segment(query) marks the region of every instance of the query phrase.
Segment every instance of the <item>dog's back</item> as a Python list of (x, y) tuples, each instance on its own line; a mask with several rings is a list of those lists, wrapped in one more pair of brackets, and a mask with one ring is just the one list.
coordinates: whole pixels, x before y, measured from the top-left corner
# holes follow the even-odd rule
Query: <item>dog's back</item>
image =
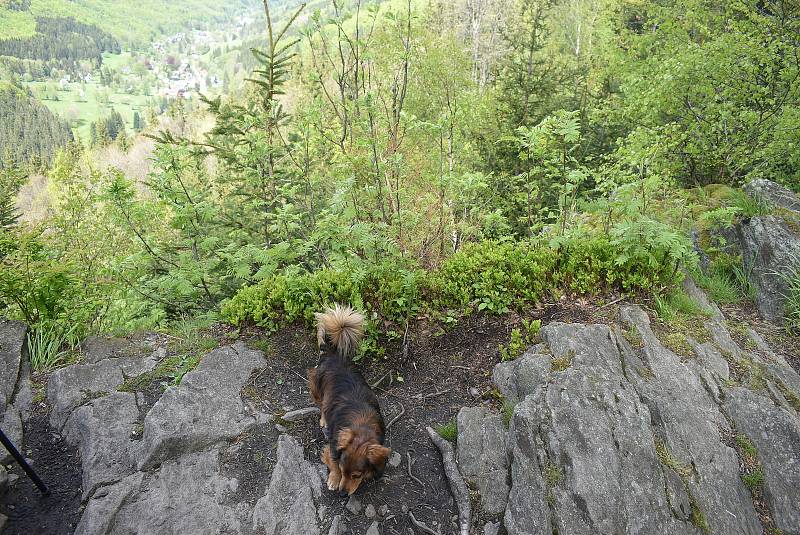
[(320, 408), (321, 416), (320, 421), (329, 443), (323, 450), (322, 459), (329, 468), (328, 488), (352, 494), (362, 481), (381, 474), (390, 452), (389, 448), (384, 447), (385, 428), (378, 400), (362, 375), (352, 364), (351, 358), (363, 333), (364, 317), (350, 308), (337, 305), (321, 313), (316, 314), (318, 325), (318, 341), (320, 348), (319, 365), (308, 372), (309, 387), (312, 398)]
[[(364, 317), (350, 308), (338, 304), (322, 313), (315, 313), (318, 324), (318, 341), (320, 349), (319, 362), (314, 374), (314, 385), (322, 400), (320, 408), (327, 422), (330, 434), (335, 436), (340, 426), (347, 425), (353, 414), (360, 412), (375, 412), (379, 414), (380, 409), (378, 399), (369, 387), (363, 376), (352, 364), (351, 358), (363, 334)], [(383, 438), (383, 421), (380, 425), (381, 441)]]

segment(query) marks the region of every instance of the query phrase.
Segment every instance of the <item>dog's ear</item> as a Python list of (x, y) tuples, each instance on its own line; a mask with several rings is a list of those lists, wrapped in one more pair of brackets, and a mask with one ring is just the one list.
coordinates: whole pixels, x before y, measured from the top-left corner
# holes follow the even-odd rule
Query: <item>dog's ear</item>
[(340, 451), (346, 448), (353, 441), (354, 435), (353, 431), (349, 428), (344, 428), (339, 431), (337, 438), (337, 451)]
[(391, 453), (391, 449), (379, 444), (371, 444), (367, 449), (367, 458), (371, 465), (381, 470), (384, 468), (389, 456)]

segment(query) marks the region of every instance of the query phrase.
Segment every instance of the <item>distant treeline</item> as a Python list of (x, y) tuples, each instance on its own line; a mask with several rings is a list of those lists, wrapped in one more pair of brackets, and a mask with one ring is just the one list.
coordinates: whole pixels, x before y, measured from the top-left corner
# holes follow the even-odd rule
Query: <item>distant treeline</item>
[(73, 18), (55, 17), (37, 17), (36, 34), (29, 37), (0, 40), (0, 62), (9, 70), (19, 75), (28, 74), (35, 79), (51, 76), (53, 68), (68, 72), (74, 72), (81, 61), (90, 61), (92, 68), (100, 67), (103, 52), (120, 53), (120, 44), (114, 37), (95, 26), (79, 22)]
[(25, 11), (29, 10), (30, 6), (30, 0), (2, 0), (0, 3), (0, 7), (4, 7), (12, 11)]
[(28, 91), (10, 83), (0, 82), (0, 169), (4, 166), (4, 160), (19, 164), (30, 164), (34, 166), (48, 165), (59, 148), (63, 147), (73, 140), (73, 135), (68, 123), (54, 115), (50, 110), (33, 98)]

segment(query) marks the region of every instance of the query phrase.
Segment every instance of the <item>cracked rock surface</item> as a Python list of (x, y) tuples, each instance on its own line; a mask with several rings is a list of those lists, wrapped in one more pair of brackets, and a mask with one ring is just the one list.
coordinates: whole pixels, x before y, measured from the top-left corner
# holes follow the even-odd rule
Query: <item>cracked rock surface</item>
[[(646, 312), (634, 305), (620, 308), (621, 325), (549, 324), (540, 331), (545, 344), (535, 347), (516, 361), (498, 364), (493, 375), (500, 392), (516, 402), (507, 438), (510, 465), (510, 490), (502, 521), (509, 534), (589, 533), (762, 534), (770, 521), (785, 534), (800, 534), (800, 479), (800, 409), (797, 373), (762, 342), (754, 339), (753, 351), (740, 348), (729, 335), (722, 314), (694, 287), (687, 292), (713, 311), (705, 321), (710, 341), (692, 344), (693, 355), (677, 355), (655, 335)], [(761, 486), (751, 490), (744, 482), (738, 442), (753, 445), (764, 477)], [(757, 371), (758, 382), (735, 378), (729, 368), (748, 365)], [(753, 502), (761, 494), (769, 511), (758, 513)], [(622, 334), (624, 329), (635, 329), (634, 345)], [(471, 469), (460, 467), (466, 477)]]

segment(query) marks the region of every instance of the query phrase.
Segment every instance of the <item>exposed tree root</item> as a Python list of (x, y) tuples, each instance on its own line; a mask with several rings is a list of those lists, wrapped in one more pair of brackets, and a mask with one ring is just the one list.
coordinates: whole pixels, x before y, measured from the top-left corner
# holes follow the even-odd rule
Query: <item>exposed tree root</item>
[(445, 473), (459, 513), (459, 526), (461, 535), (469, 535), (471, 519), (471, 506), (469, 492), (456, 463), (453, 448), (451, 444), (430, 427), (425, 428), (431, 440), (439, 450), (442, 457)]
[(425, 524), (425, 523), (418, 520), (414, 517), (413, 513), (409, 511), (409, 518), (414, 525), (421, 530), (426, 533), (430, 535), (441, 535), (440, 533), (434, 530)]

